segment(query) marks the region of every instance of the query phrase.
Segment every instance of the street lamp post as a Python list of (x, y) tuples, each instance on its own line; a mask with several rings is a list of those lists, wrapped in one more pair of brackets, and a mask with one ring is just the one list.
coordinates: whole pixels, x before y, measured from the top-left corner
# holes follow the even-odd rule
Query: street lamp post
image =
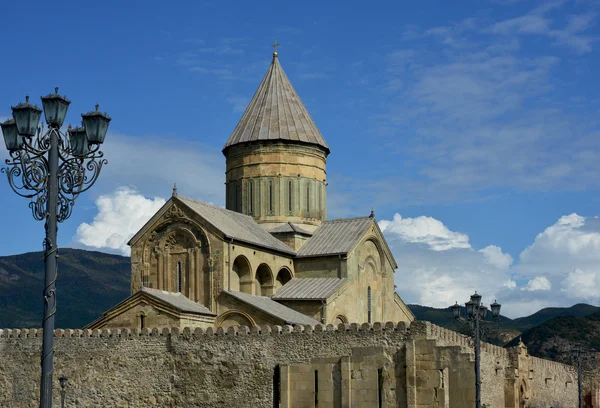
[(61, 408), (63, 408), (65, 407), (66, 387), (68, 383), (68, 378), (63, 375), (59, 379), (59, 381), (61, 388), (60, 392), (61, 396)]
[(73, 128), (69, 127), (66, 134), (60, 130), (71, 102), (65, 97), (58, 94), (58, 87), (54, 93), (41, 98), (47, 129), (43, 131), (38, 125), (43, 110), (34, 105), (30, 104), (28, 95), (25, 102), (11, 108), (13, 117), (0, 125), (10, 157), (6, 162), (7, 167), (0, 170), (7, 174), (10, 187), (19, 195), (31, 200), (29, 205), (36, 220), (45, 220), (44, 260), (45, 268), (43, 334), (41, 362), (40, 408), (48, 408), (52, 406), (53, 344), (54, 321), (56, 310), (56, 288), (58, 247), (57, 242), (58, 223), (67, 220), (71, 214), (76, 198), (91, 187), (98, 178), (101, 168), (107, 163), (99, 149), (104, 140), (111, 117), (96, 110), (82, 115), (82, 127)]
[(595, 360), (595, 350), (588, 350), (584, 349), (581, 345), (576, 345), (571, 351), (572, 359), (576, 361), (577, 366), (578, 386), (578, 407), (583, 408), (583, 395), (582, 372), (582, 368), (583, 364), (592, 362), (589, 360)]
[[(471, 296), (470, 301), (466, 302), (465, 305), (467, 314), (466, 318), (461, 317), (461, 306), (456, 302), (451, 308), (453, 312), (453, 317), (458, 320), (468, 323), (474, 338), (475, 358), (476, 400), (476, 408), (481, 408), (481, 391), (480, 368), (480, 341), (482, 325), (486, 320), (488, 308), (481, 303), (482, 296), (476, 293)], [(494, 320), (498, 318), (500, 314), (501, 305), (494, 301), (490, 306)]]

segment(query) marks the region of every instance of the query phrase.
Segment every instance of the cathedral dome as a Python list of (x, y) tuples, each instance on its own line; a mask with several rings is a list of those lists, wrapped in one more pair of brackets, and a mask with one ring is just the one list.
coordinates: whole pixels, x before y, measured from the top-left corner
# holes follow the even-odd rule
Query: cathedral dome
[(249, 215), (269, 230), (290, 222), (304, 225), (309, 230), (317, 227), (326, 217), (326, 159), (330, 152), (327, 144), (280, 65), (278, 55), (274, 53), (271, 65), (240, 120), (223, 149), (226, 160), (226, 208)]
[(263, 80), (236, 127), (222, 150), (225, 155), (229, 148), (235, 145), (260, 141), (278, 141), (310, 144), (320, 147), (329, 155), (329, 148), (324, 139), (298, 95), (280, 65), (278, 55), (274, 53), (272, 62)]

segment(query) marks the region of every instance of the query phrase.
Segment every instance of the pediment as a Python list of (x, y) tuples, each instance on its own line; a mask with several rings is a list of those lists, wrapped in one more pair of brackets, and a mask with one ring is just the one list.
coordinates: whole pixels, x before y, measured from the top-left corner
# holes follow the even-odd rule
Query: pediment
[[(218, 236), (222, 238), (222, 232), (216, 229), (206, 220), (187, 207), (185, 203), (173, 196), (161, 209), (154, 214), (151, 218), (131, 239), (127, 244), (132, 247), (142, 240), (147, 240), (152, 241), (156, 236), (160, 229), (170, 226), (178, 226), (182, 228), (191, 227), (201, 228), (203, 233), (210, 232), (214, 235)], [(202, 237), (196, 235), (196, 239), (200, 241)], [(194, 231), (194, 228), (189, 229)]]

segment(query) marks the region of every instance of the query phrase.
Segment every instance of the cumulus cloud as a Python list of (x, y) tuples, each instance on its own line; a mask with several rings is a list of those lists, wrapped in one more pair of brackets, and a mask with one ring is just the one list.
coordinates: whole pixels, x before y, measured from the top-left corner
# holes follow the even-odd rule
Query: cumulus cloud
[(98, 213), (90, 224), (84, 222), (78, 226), (74, 241), (87, 247), (99, 249), (116, 251), (124, 255), (130, 255), (130, 248), (126, 245), (130, 238), (143, 227), (146, 222), (166, 203), (165, 199), (157, 197), (150, 199), (145, 197), (134, 190), (126, 188), (119, 188), (114, 193), (98, 197), (95, 202), (98, 209)]
[(462, 304), (476, 290), (483, 295), (485, 303), (491, 303), (499, 293), (515, 286), (507, 286), (505, 282), (511, 282), (510, 269), (512, 258), (509, 254), (503, 253), (500, 247), (491, 246), (478, 250), (473, 249), (466, 234), (450, 230), (440, 221), (431, 217), (404, 218), (397, 214), (390, 220), (380, 220), (379, 224), (399, 265), (394, 279), (399, 293), (407, 303), (416, 303), (436, 307), (447, 307), (457, 301)]
[(597, 270), (583, 270), (576, 267), (573, 271), (569, 272), (566, 278), (562, 282), (561, 290), (568, 298), (583, 300), (590, 302), (598, 302), (600, 290), (600, 276)]
[(545, 307), (567, 307), (579, 302), (596, 304), (600, 302), (600, 219), (596, 217), (585, 217), (574, 213), (560, 217), (556, 222), (537, 235), (533, 243), (522, 251), (515, 266), (511, 255), (504, 252), (499, 246), (491, 245), (478, 249), (472, 247), (466, 234), (452, 231), (439, 220), (429, 217), (402, 218), (398, 213), (390, 220), (380, 220), (379, 224), (399, 265), (394, 279), (399, 293), (407, 303), (415, 303), (436, 307), (447, 307), (456, 301), (463, 302), (476, 290), (484, 296), (485, 302), (489, 303), (496, 299), (503, 304), (503, 314), (512, 317), (527, 315)]
[(540, 277), (535, 277), (535, 278), (528, 281), (527, 285), (521, 288), (521, 290), (530, 291), (546, 290), (550, 290), (551, 288), (551, 284), (547, 278), (542, 276), (538, 276)]
[(423, 244), (435, 251), (443, 251), (455, 248), (471, 248), (468, 236), (462, 233), (450, 231), (442, 222), (431, 217), (422, 216), (414, 218), (402, 218), (401, 214), (396, 213), (391, 221), (383, 220), (378, 223), (382, 230), (398, 235), (405, 241), (409, 243)]

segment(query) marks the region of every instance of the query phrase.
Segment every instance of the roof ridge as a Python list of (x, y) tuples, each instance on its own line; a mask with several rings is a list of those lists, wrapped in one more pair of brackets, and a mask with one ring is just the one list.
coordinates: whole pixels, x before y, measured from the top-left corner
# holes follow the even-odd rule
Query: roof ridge
[(223, 211), (250, 219), (254, 221), (254, 219), (250, 216), (236, 211), (230, 210), (224, 207), (222, 207), (207, 203), (203, 201), (195, 199), (185, 196), (178, 195), (177, 198), (181, 199), (182, 198), (204, 206), (214, 208), (218, 210)]
[(329, 220), (324, 220), (323, 223), (328, 223), (339, 222), (356, 220), (365, 219), (373, 219), (372, 217), (366, 216), (357, 216), (359, 217), (341, 218)]

